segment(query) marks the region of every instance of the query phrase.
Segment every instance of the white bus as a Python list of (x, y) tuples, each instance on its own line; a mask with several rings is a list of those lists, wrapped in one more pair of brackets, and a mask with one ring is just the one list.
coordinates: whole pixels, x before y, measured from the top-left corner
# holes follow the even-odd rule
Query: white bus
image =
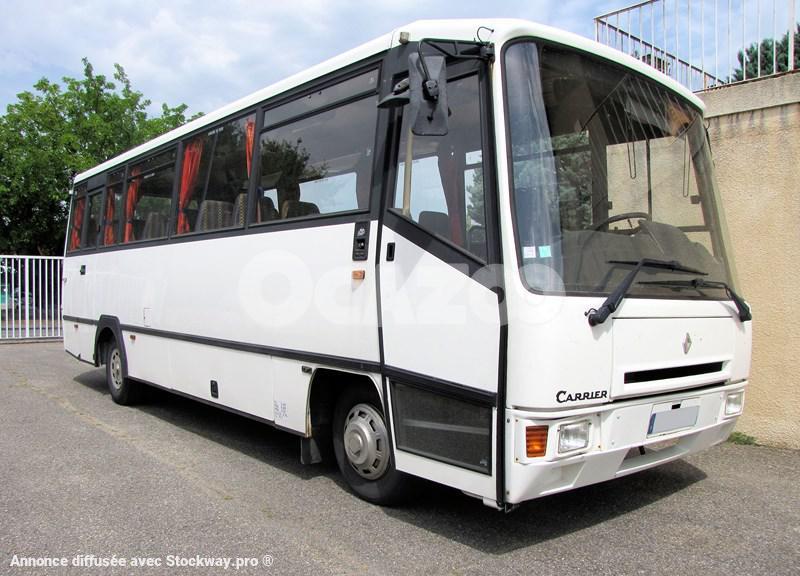
[(64, 269), (64, 343), (67, 353), (106, 370), (111, 397), (120, 404), (134, 403), (144, 386), (160, 387), (269, 424), (300, 436), (300, 459), (311, 464), (332, 453), (352, 491), (375, 504), (396, 502), (412, 475), (440, 482), (505, 510), (523, 501), (630, 474), (725, 441), (742, 410), (751, 349), (750, 310), (734, 290), (734, 274), (716, 190), (701, 101), (672, 80), (633, 58), (580, 37), (520, 20), (418, 21), (218, 110), (75, 177)]

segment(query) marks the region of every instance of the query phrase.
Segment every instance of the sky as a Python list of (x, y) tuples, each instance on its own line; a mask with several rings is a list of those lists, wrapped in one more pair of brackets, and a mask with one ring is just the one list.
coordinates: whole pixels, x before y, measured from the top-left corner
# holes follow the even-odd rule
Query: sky
[(190, 114), (210, 111), (412, 21), (431, 18), (520, 17), (592, 37), (594, 16), (628, 5), (627, 0), (508, 0), (474, 1), (372, 0), (366, 3), (349, 0), (204, 0), (182, 1), (160, 0), (0, 0), (0, 115), (41, 77), (60, 83), (63, 76), (82, 77), (82, 57), (87, 57), (97, 73), (112, 77), (115, 63), (122, 64), (133, 86), (153, 102), (152, 111), (158, 111), (162, 102), (172, 106), (187, 103)]

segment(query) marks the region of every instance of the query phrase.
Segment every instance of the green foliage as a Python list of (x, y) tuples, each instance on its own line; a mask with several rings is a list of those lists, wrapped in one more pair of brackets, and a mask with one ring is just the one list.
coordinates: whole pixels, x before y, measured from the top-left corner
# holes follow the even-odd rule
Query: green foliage
[[(777, 43), (772, 39), (764, 39), (760, 44), (760, 50), (756, 43), (752, 43), (746, 50), (746, 65), (743, 67), (743, 51), (738, 51), (737, 58), (739, 64), (728, 81), (740, 81), (744, 79), (744, 71), (746, 71), (746, 78), (749, 79), (758, 77), (759, 65), (757, 58), (757, 51), (760, 52), (760, 71), (762, 76), (773, 74), (773, 50), (777, 49), (775, 57), (777, 72), (784, 72), (788, 70), (788, 61), (789, 35), (787, 31)], [(800, 68), (800, 24), (798, 24), (794, 36), (794, 69)]]
[(582, 230), (590, 228), (592, 223), (592, 197), (591, 193), (592, 173), (592, 161), (588, 131), (561, 134), (552, 139), (555, 154), (554, 158), (558, 184), (558, 204), (560, 212), (560, 221), (563, 229), (576, 230)]
[[(324, 165), (315, 167), (310, 165), (311, 155), (303, 145), (302, 138), (293, 143), (283, 140), (277, 140), (269, 139), (262, 143), (261, 150), (262, 166), (268, 166), (275, 173), (263, 175), (261, 186), (268, 188), (292, 189), (296, 188), (299, 182), (317, 179), (325, 177), (328, 168)], [(273, 182), (269, 177), (276, 178)]]
[(84, 77), (79, 79), (64, 77), (62, 86), (43, 78), (33, 86), (33, 90), (20, 93), (16, 102), (8, 106), (5, 115), (0, 117), (0, 253), (39, 254), (58, 254), (62, 253), (68, 208), (68, 193), (73, 175), (185, 123), (187, 105), (172, 107), (163, 104), (160, 117), (148, 117), (147, 110), (151, 103), (141, 92), (134, 90), (121, 65), (116, 65), (112, 82), (103, 75), (97, 75), (87, 59), (83, 59)]
[(468, 197), (467, 212), (469, 217), (468, 228), (470, 220), (474, 225), (485, 226), (485, 196), (483, 176), (483, 168), (476, 168), (473, 173), (473, 179), (472, 183), (467, 185), (467, 193)]
[(741, 432), (734, 432), (729, 436), (728, 441), (734, 444), (743, 445), (757, 445), (757, 441), (755, 437), (745, 434)]

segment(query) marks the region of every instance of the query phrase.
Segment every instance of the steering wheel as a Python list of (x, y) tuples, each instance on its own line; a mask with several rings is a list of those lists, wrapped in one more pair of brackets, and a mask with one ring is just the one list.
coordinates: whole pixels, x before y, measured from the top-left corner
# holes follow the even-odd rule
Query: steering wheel
[(598, 224), (592, 228), (596, 231), (607, 228), (609, 224), (623, 220), (636, 219), (641, 219), (650, 220), (650, 215), (643, 212), (625, 212), (627, 213), (622, 213), (611, 216)]

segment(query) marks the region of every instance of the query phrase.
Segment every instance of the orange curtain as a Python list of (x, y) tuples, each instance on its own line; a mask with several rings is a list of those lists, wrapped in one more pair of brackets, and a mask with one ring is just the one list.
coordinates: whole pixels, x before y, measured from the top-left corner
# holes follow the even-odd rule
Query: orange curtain
[(70, 235), (69, 250), (74, 250), (80, 248), (81, 233), (85, 204), (85, 196), (76, 200), (74, 207), (73, 220), (73, 224)]
[(128, 186), (126, 200), (126, 204), (124, 237), (123, 241), (126, 243), (134, 240), (134, 227), (133, 225), (135, 210), (139, 197), (140, 179), (136, 178), (141, 171), (138, 166), (132, 169), (131, 174), (132, 178)]
[(204, 137), (200, 136), (185, 145), (183, 159), (181, 174), (181, 183), (179, 193), (177, 228), (177, 234), (183, 234), (191, 231), (191, 227), (186, 213), (186, 209), (190, 201), (199, 170), (204, 144)]
[(114, 200), (115, 195), (113, 189), (107, 189), (106, 194), (106, 205), (104, 231), (104, 245), (110, 245), (114, 243), (116, 239), (116, 235), (113, 222), (114, 218)]
[(246, 121), (246, 151), (247, 173), (249, 178), (251, 174), (252, 159), (254, 146), (255, 124), (255, 120), (254, 116), (249, 116)]

